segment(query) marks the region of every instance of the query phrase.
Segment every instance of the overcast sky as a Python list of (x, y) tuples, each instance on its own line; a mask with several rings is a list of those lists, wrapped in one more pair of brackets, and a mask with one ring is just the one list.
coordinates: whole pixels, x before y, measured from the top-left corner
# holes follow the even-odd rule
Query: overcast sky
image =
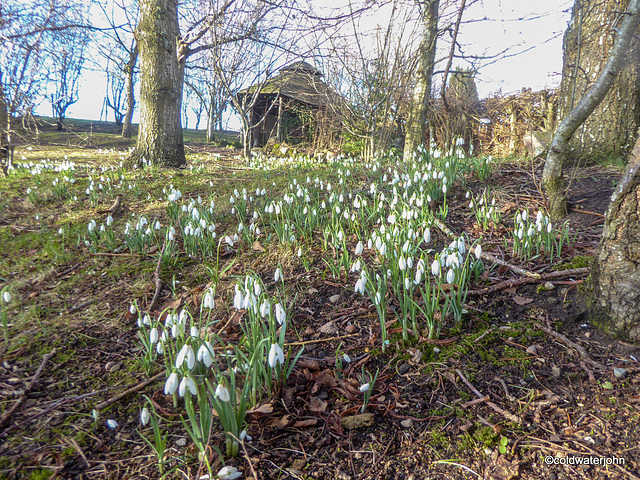
[[(535, 90), (559, 85), (562, 62), (562, 35), (566, 29), (573, 0), (537, 0), (533, 2), (517, 0), (483, 0), (472, 5), (465, 14), (464, 20), (488, 19), (464, 24), (460, 32), (460, 41), (467, 55), (494, 55), (508, 48), (507, 56), (481, 68), (476, 77), (478, 92), (482, 99), (498, 91), (512, 93), (526, 87)], [(105, 77), (94, 72), (86, 74), (82, 83), (79, 102), (69, 108), (68, 117), (99, 120), (106, 85)], [(321, 2), (329, 7), (346, 4), (345, 0), (310, 0), (316, 7)], [(382, 11), (379, 18), (371, 17), (366, 21), (387, 25)], [(50, 106), (44, 102), (38, 110), (42, 114), (50, 115)], [(189, 127), (193, 128), (195, 121), (192, 117), (189, 122)], [(139, 121), (137, 110), (133, 121)], [(453, 68), (465, 66), (460, 62)], [(114, 120), (111, 114), (109, 120)]]

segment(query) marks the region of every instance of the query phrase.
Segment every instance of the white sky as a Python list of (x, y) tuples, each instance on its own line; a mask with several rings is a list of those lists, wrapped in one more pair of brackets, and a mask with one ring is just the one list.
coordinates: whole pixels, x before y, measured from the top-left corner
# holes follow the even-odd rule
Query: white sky
[[(495, 92), (512, 93), (526, 87), (535, 90), (559, 85), (562, 62), (562, 37), (567, 25), (573, 0), (538, 0), (534, 2), (519, 0), (482, 0), (469, 8), (462, 19), (489, 19), (461, 25), (459, 41), (468, 55), (494, 55), (510, 47), (508, 55), (519, 54), (500, 59), (481, 68), (476, 78), (478, 93), (483, 98)], [(87, 72), (82, 82), (79, 102), (69, 108), (67, 115), (72, 118), (99, 119), (106, 87), (105, 77), (97, 72)], [(346, 0), (311, 0), (316, 8), (321, 5), (331, 8), (336, 5), (345, 6)], [(50, 106), (44, 102), (37, 111), (50, 116)], [(454, 60), (453, 68), (469, 66)], [(189, 127), (194, 128), (195, 120), (192, 115), (189, 121)], [(386, 26), (386, 19), (379, 19), (381, 25)], [(446, 54), (446, 50), (439, 53), (439, 58)], [(137, 110), (133, 121), (138, 121)], [(233, 121), (229, 128), (236, 128)], [(112, 113), (107, 120), (113, 121)], [(204, 120), (199, 127), (204, 128)]]

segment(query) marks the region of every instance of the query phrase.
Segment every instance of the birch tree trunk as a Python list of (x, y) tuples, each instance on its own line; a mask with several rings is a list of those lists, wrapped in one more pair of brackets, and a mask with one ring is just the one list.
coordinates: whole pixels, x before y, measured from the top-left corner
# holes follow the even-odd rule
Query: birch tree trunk
[(608, 60), (597, 79), (575, 108), (566, 116), (558, 128), (552, 140), (547, 157), (543, 174), (543, 184), (549, 205), (549, 211), (552, 217), (557, 219), (566, 216), (566, 198), (565, 185), (562, 170), (570, 139), (575, 132), (601, 102), (604, 98), (624, 64), (631, 40), (640, 22), (640, 0), (630, 0), (628, 10), (623, 14), (623, 18)]
[(140, 21), (136, 31), (136, 40), (138, 44), (140, 55), (141, 88), (140, 93), (140, 124), (136, 148), (129, 160), (134, 165), (142, 165), (144, 161), (157, 165), (173, 167), (180, 167), (186, 164), (181, 121), (182, 92), (184, 81), (184, 71), (185, 55), (178, 56), (177, 47), (179, 34), (178, 16), (177, 12), (178, 0), (141, 0), (140, 5)]
[(593, 289), (590, 305), (590, 315), (594, 323), (612, 335), (636, 342), (640, 341), (640, 163), (640, 132), (629, 161), (626, 172), (615, 190), (606, 215), (602, 238), (592, 268), (591, 277)]
[(421, 15), (424, 33), (419, 49), (420, 60), (418, 64), (415, 83), (405, 130), (405, 141), (403, 153), (403, 159), (406, 163), (411, 160), (414, 153), (420, 145), (425, 143), (425, 127), (429, 96), (431, 92), (432, 77), (434, 68), (437, 36), (437, 28), (439, 16), (439, 0), (424, 0), (421, 4)]

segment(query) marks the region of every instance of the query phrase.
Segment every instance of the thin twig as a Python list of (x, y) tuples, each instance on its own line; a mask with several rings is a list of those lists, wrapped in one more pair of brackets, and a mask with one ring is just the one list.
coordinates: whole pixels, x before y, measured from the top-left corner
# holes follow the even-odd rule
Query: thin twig
[(586, 267), (584, 268), (580, 268), (564, 270), (553, 272), (538, 276), (540, 278), (530, 277), (508, 280), (504, 281), (481, 290), (471, 290), (467, 292), (467, 295), (486, 295), (501, 290), (525, 284), (533, 283), (560, 278), (562, 277), (583, 275), (590, 273), (590, 268)]
[(107, 407), (128, 395), (136, 392), (144, 388), (150, 384), (158, 380), (164, 376), (166, 376), (166, 372), (162, 371), (153, 377), (126, 390), (102, 403), (98, 404), (95, 408), (99, 411)]
[[(487, 400), (486, 404), (497, 412), (501, 414), (508, 419), (514, 423), (521, 424), (523, 420), (508, 412), (504, 410), (492, 402)], [(485, 398), (465, 377), (460, 370), (456, 369), (456, 372), (463, 381), (472, 391), (476, 396), (480, 398)]]
[(166, 246), (166, 242), (164, 242), (161, 250), (159, 254), (157, 263), (156, 268), (153, 275), (155, 286), (155, 290), (154, 295), (150, 304), (148, 308), (149, 311), (153, 311), (153, 309), (159, 297), (160, 291), (162, 285), (159, 272), (161, 262)]
[(21, 406), (30, 390), (34, 387), (44, 368), (49, 359), (54, 356), (58, 352), (55, 347), (51, 352), (45, 355), (40, 365), (29, 383), (18, 400), (0, 417), (0, 428), (9, 420), (15, 410)]
[(580, 355), (584, 362), (600, 370), (606, 370), (606, 367), (602, 364), (593, 360), (582, 346), (572, 341), (567, 337), (555, 331), (550, 328), (545, 327), (538, 323), (534, 323), (534, 326), (561, 341), (571, 348), (575, 349)]

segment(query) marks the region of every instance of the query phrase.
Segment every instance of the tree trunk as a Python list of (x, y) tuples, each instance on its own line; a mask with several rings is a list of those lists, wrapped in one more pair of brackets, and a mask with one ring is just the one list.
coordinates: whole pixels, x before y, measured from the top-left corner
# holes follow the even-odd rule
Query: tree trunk
[(425, 130), (426, 116), (431, 88), (435, 59), (438, 20), (439, 16), (439, 0), (424, 0), (421, 14), (424, 32), (422, 41), (419, 48), (420, 61), (416, 73), (416, 80), (411, 101), (406, 125), (403, 158), (405, 162), (410, 161), (418, 147), (425, 143)]
[(126, 110), (122, 127), (122, 138), (131, 138), (132, 134), (132, 118), (135, 106), (134, 82), (135, 76), (135, 68), (138, 56), (138, 46), (136, 44), (130, 53), (130, 57), (125, 69), (126, 78), (125, 76), (127, 99), (127, 103)]
[[(560, 118), (565, 117), (594, 83), (605, 66), (621, 24), (622, 14), (629, 4), (629, 0), (578, 0), (574, 5), (570, 24), (564, 36), (563, 47), (563, 63), (562, 80), (558, 94)], [(567, 156), (573, 163), (587, 159), (613, 157), (628, 158), (635, 141), (635, 133), (640, 126), (640, 43), (638, 35), (640, 32), (636, 28), (635, 37), (625, 53), (627, 60), (604, 99), (574, 134), (568, 145)]]
[(593, 289), (590, 301), (590, 314), (594, 323), (612, 335), (636, 342), (640, 341), (640, 163), (640, 132), (629, 161), (626, 172), (616, 188), (606, 215), (602, 238), (592, 268), (592, 281)]
[(640, 22), (640, 0), (631, 0), (627, 11), (624, 16), (615, 41), (606, 64), (597, 79), (589, 90), (582, 98), (578, 104), (564, 119), (553, 137), (546, 160), (543, 175), (543, 184), (549, 203), (549, 212), (553, 218), (563, 218), (566, 214), (566, 196), (564, 179), (562, 175), (562, 168), (567, 152), (569, 142), (573, 134), (602, 101), (612, 85), (614, 80), (624, 65), (631, 40)]
[(184, 68), (185, 56), (181, 54), (179, 59), (177, 52), (179, 29), (177, 11), (178, 0), (141, 0), (140, 5), (140, 21), (136, 31), (136, 40), (139, 48), (141, 81), (140, 100), (140, 123), (136, 148), (130, 158), (130, 163), (139, 166), (145, 162), (170, 167), (180, 167), (186, 165), (181, 118), (182, 94), (184, 78)]

